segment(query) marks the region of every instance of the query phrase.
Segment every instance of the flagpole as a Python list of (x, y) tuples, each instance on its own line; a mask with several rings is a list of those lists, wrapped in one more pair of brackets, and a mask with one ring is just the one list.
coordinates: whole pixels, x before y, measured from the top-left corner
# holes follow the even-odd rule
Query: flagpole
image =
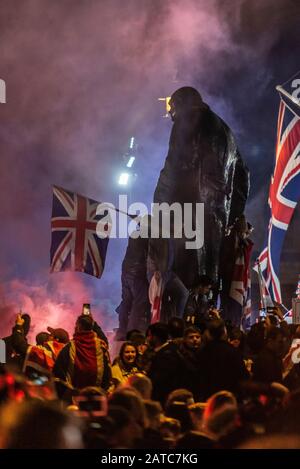
[[(264, 294), (263, 293), (263, 286), (261, 280), (263, 276), (262, 275), (260, 264), (258, 258), (256, 261), (258, 278), (259, 282), (260, 293), (261, 299), (261, 303), (263, 308), (267, 313), (267, 307), (266, 298)], [(276, 303), (274, 300), (274, 303), (281, 306), (285, 311), (284, 318), (285, 318), (289, 311), (287, 307), (282, 303)]]
[(282, 94), (288, 98), (295, 104), (300, 108), (300, 101), (287, 92), (281, 85), (277, 85), (276, 88), (277, 91)]
[(135, 219), (139, 217), (140, 216), (136, 215), (130, 214), (117, 208), (114, 208), (115, 211), (125, 215), (129, 217), (134, 220)]
[[(110, 207), (112, 206), (107, 205), (107, 207), (104, 207), (108, 209), (106, 210), (113, 210), (117, 212), (125, 215), (129, 217), (134, 220), (135, 219), (139, 217), (139, 215), (130, 214), (126, 212), (115, 207)], [(105, 206), (105, 203), (101, 204), (101, 205)]]
[(265, 298), (263, 294), (263, 287), (261, 282), (261, 278), (262, 274), (260, 264), (258, 258), (256, 261), (257, 267), (257, 271), (259, 283), (260, 293), (261, 298), (261, 302), (262, 306), (266, 313), (266, 303)]

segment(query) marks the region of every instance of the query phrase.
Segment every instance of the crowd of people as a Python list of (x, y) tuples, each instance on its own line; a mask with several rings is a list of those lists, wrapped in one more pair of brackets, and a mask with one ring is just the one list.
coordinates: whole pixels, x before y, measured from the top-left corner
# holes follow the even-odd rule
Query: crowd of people
[(300, 408), (300, 367), (297, 353), (300, 336), (300, 327), (289, 325), (277, 315), (269, 316), (263, 321), (255, 323), (247, 333), (222, 320), (215, 311), (199, 324), (192, 323), (188, 318), (171, 317), (167, 323), (158, 322), (150, 325), (145, 333), (135, 329), (128, 332), (116, 358), (111, 356), (111, 348), (104, 332), (91, 315), (80, 315), (76, 320), (73, 338), (62, 328), (50, 328), (37, 334), (35, 344), (29, 344), (27, 338), (30, 327), (30, 317), (26, 313), (17, 316), (10, 336), (4, 338), (6, 346), (6, 363), (1, 365), (0, 384), (0, 448), (80, 448), (117, 449), (155, 448), (159, 449), (210, 448), (300, 448), (300, 426), (298, 415)]

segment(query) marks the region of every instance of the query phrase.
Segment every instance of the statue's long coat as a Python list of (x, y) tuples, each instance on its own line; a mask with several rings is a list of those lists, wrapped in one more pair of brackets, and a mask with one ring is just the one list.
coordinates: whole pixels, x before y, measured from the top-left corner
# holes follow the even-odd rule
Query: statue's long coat
[(211, 111), (206, 104), (201, 111), (194, 111), (180, 119), (175, 119), (170, 138), (168, 154), (154, 193), (154, 202), (158, 203), (167, 202), (171, 204), (175, 202), (186, 203), (204, 202), (205, 206), (204, 246), (197, 250), (185, 250), (185, 239), (176, 239), (176, 248), (174, 269), (177, 274), (188, 287), (194, 284), (198, 275), (207, 274), (217, 283), (219, 279), (219, 263), (221, 247), (225, 232), (243, 212), (249, 191), (249, 174), (239, 152), (231, 131), (224, 121)]

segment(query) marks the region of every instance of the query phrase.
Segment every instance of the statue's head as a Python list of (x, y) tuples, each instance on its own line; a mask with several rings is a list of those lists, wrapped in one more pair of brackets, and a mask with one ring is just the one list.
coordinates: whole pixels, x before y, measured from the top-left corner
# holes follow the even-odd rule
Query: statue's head
[(170, 107), (170, 114), (173, 121), (194, 111), (200, 110), (203, 106), (202, 98), (199, 92), (195, 88), (189, 87), (182, 87), (175, 91), (172, 95), (169, 103)]

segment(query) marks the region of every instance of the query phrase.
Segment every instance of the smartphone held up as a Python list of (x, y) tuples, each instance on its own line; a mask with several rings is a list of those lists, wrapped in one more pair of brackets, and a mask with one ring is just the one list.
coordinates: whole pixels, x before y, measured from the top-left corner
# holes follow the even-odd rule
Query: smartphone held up
[(91, 315), (91, 310), (90, 305), (89, 303), (85, 303), (83, 304), (82, 313), (84, 315)]

